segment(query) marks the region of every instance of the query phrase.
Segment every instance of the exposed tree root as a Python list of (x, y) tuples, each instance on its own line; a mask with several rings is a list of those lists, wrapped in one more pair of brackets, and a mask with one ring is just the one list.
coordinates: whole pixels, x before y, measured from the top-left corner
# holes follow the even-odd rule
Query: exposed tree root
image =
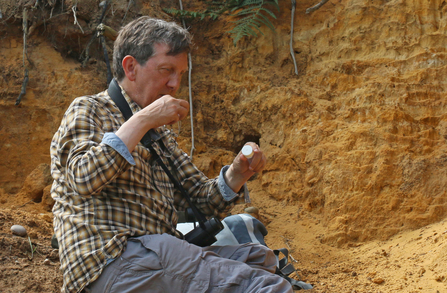
[(292, 4), (291, 19), (291, 23), (290, 42), (290, 53), (294, 63), (295, 74), (298, 75), (298, 70), (296, 61), (295, 54), (293, 47), (293, 43), (294, 25), (294, 18), (296, 6), (296, 0), (292, 0)]
[(317, 10), (323, 6), (323, 5), (329, 1), (330, 0), (322, 0), (321, 2), (314, 6), (307, 9), (306, 10), (306, 14), (308, 14)]

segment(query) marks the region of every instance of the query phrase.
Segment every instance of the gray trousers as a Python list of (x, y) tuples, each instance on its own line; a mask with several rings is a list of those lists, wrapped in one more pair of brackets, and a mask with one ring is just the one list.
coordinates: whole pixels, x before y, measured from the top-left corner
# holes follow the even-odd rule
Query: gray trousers
[(92, 293), (114, 292), (119, 293), (138, 293), (142, 292), (167, 293), (198, 293), (202, 292), (217, 293), (232, 293), (269, 292), (273, 293), (293, 292), (290, 284), (284, 279), (272, 273), (276, 267), (276, 258), (271, 250), (259, 244), (245, 244), (234, 246), (212, 246), (203, 248), (193, 245), (169, 235), (150, 235), (134, 238), (129, 238), (126, 250), (123, 254), (107, 266), (97, 280), (88, 286)]

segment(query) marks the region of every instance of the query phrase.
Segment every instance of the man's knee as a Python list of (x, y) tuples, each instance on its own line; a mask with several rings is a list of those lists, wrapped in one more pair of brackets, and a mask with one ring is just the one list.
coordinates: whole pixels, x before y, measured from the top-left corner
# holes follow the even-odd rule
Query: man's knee
[(273, 273), (276, 271), (276, 263), (277, 265), (276, 257), (273, 251), (267, 247), (263, 245), (257, 244), (252, 244), (250, 254), (250, 261), (253, 265), (257, 265), (262, 266), (263, 269)]

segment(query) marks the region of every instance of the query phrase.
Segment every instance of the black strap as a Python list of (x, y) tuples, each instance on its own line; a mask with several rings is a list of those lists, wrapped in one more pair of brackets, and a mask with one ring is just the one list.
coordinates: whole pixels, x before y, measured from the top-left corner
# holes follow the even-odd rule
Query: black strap
[[(161, 140), (156, 141), (160, 136), (151, 128), (143, 137), (140, 142), (149, 149), (156, 162), (160, 165), (174, 185), (181, 193), (182, 195), (187, 201), (195, 216), (198, 221), (200, 226), (205, 230), (205, 225), (206, 219), (204, 215), (198, 210), (192, 202), (189, 195), (180, 183), (178, 179), (174, 177), (167, 167), (163, 162), (161, 158), (152, 146), (152, 142), (158, 143), (161, 149), (166, 152), (169, 152), (166, 147)], [(133, 115), (129, 105), (122, 94), (121, 89), (118, 84), (115, 78), (113, 78), (109, 85), (108, 91), (109, 95), (118, 107), (123, 115), (126, 121)], [(175, 164), (167, 156), (166, 160), (167, 159), (172, 169), (172, 170), (176, 170)]]
[[(187, 201), (195, 216), (198, 221), (200, 226), (205, 230), (206, 230), (205, 225), (206, 219), (202, 213), (198, 210), (192, 202), (189, 195), (188, 194), (181, 184), (180, 184), (178, 179), (174, 177), (174, 176), (163, 162), (161, 158), (155, 150), (151, 145), (149, 145), (145, 147), (148, 147), (151, 152), (151, 153), (155, 160), (162, 168), (168, 176), (173, 183), (176, 188), (181, 192), (183, 196)], [(167, 159), (170, 164), (172, 169), (175, 170), (174, 164), (168, 157)], [(167, 149), (166, 148), (162, 142), (160, 141), (160, 145), (164, 147), (161, 148)]]
[(130, 107), (123, 96), (121, 92), (121, 89), (118, 84), (115, 78), (113, 78), (109, 85), (108, 91), (109, 95), (118, 107), (123, 115), (126, 121), (130, 118), (133, 114), (130, 108)]
[[(115, 78), (113, 78), (109, 85), (108, 90), (109, 95), (118, 107), (123, 115), (126, 121), (133, 115), (132, 111), (129, 105), (122, 94), (121, 89), (117, 82)], [(145, 134), (141, 140), (141, 143), (145, 146), (151, 144), (152, 140), (151, 136), (155, 137), (154, 138), (158, 136), (158, 134), (152, 129)]]
[[(288, 263), (288, 257), (289, 253), (287, 249), (285, 248), (280, 248), (282, 249), (273, 250), (274, 253), (277, 259), (277, 261), (278, 265), (275, 273), (280, 276), (287, 280), (292, 286), (294, 290), (306, 290), (311, 289), (314, 287), (312, 285), (301, 281), (299, 276), (296, 270), (293, 265), (294, 264)], [(294, 272), (295, 272), (295, 274), (298, 278), (299, 280), (296, 280), (289, 277), (289, 275)], [(281, 252), (284, 256), (284, 257), (280, 259), (280, 256)]]

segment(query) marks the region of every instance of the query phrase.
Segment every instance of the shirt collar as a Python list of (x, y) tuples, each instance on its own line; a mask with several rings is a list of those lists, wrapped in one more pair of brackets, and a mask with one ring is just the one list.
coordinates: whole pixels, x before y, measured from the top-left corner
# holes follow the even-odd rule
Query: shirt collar
[(138, 112), (142, 109), (137, 103), (133, 101), (120, 84), (118, 83), (119, 86), (121, 90), (121, 92), (124, 97), (126, 101), (129, 105), (131, 109), (133, 115), (134, 114)]

